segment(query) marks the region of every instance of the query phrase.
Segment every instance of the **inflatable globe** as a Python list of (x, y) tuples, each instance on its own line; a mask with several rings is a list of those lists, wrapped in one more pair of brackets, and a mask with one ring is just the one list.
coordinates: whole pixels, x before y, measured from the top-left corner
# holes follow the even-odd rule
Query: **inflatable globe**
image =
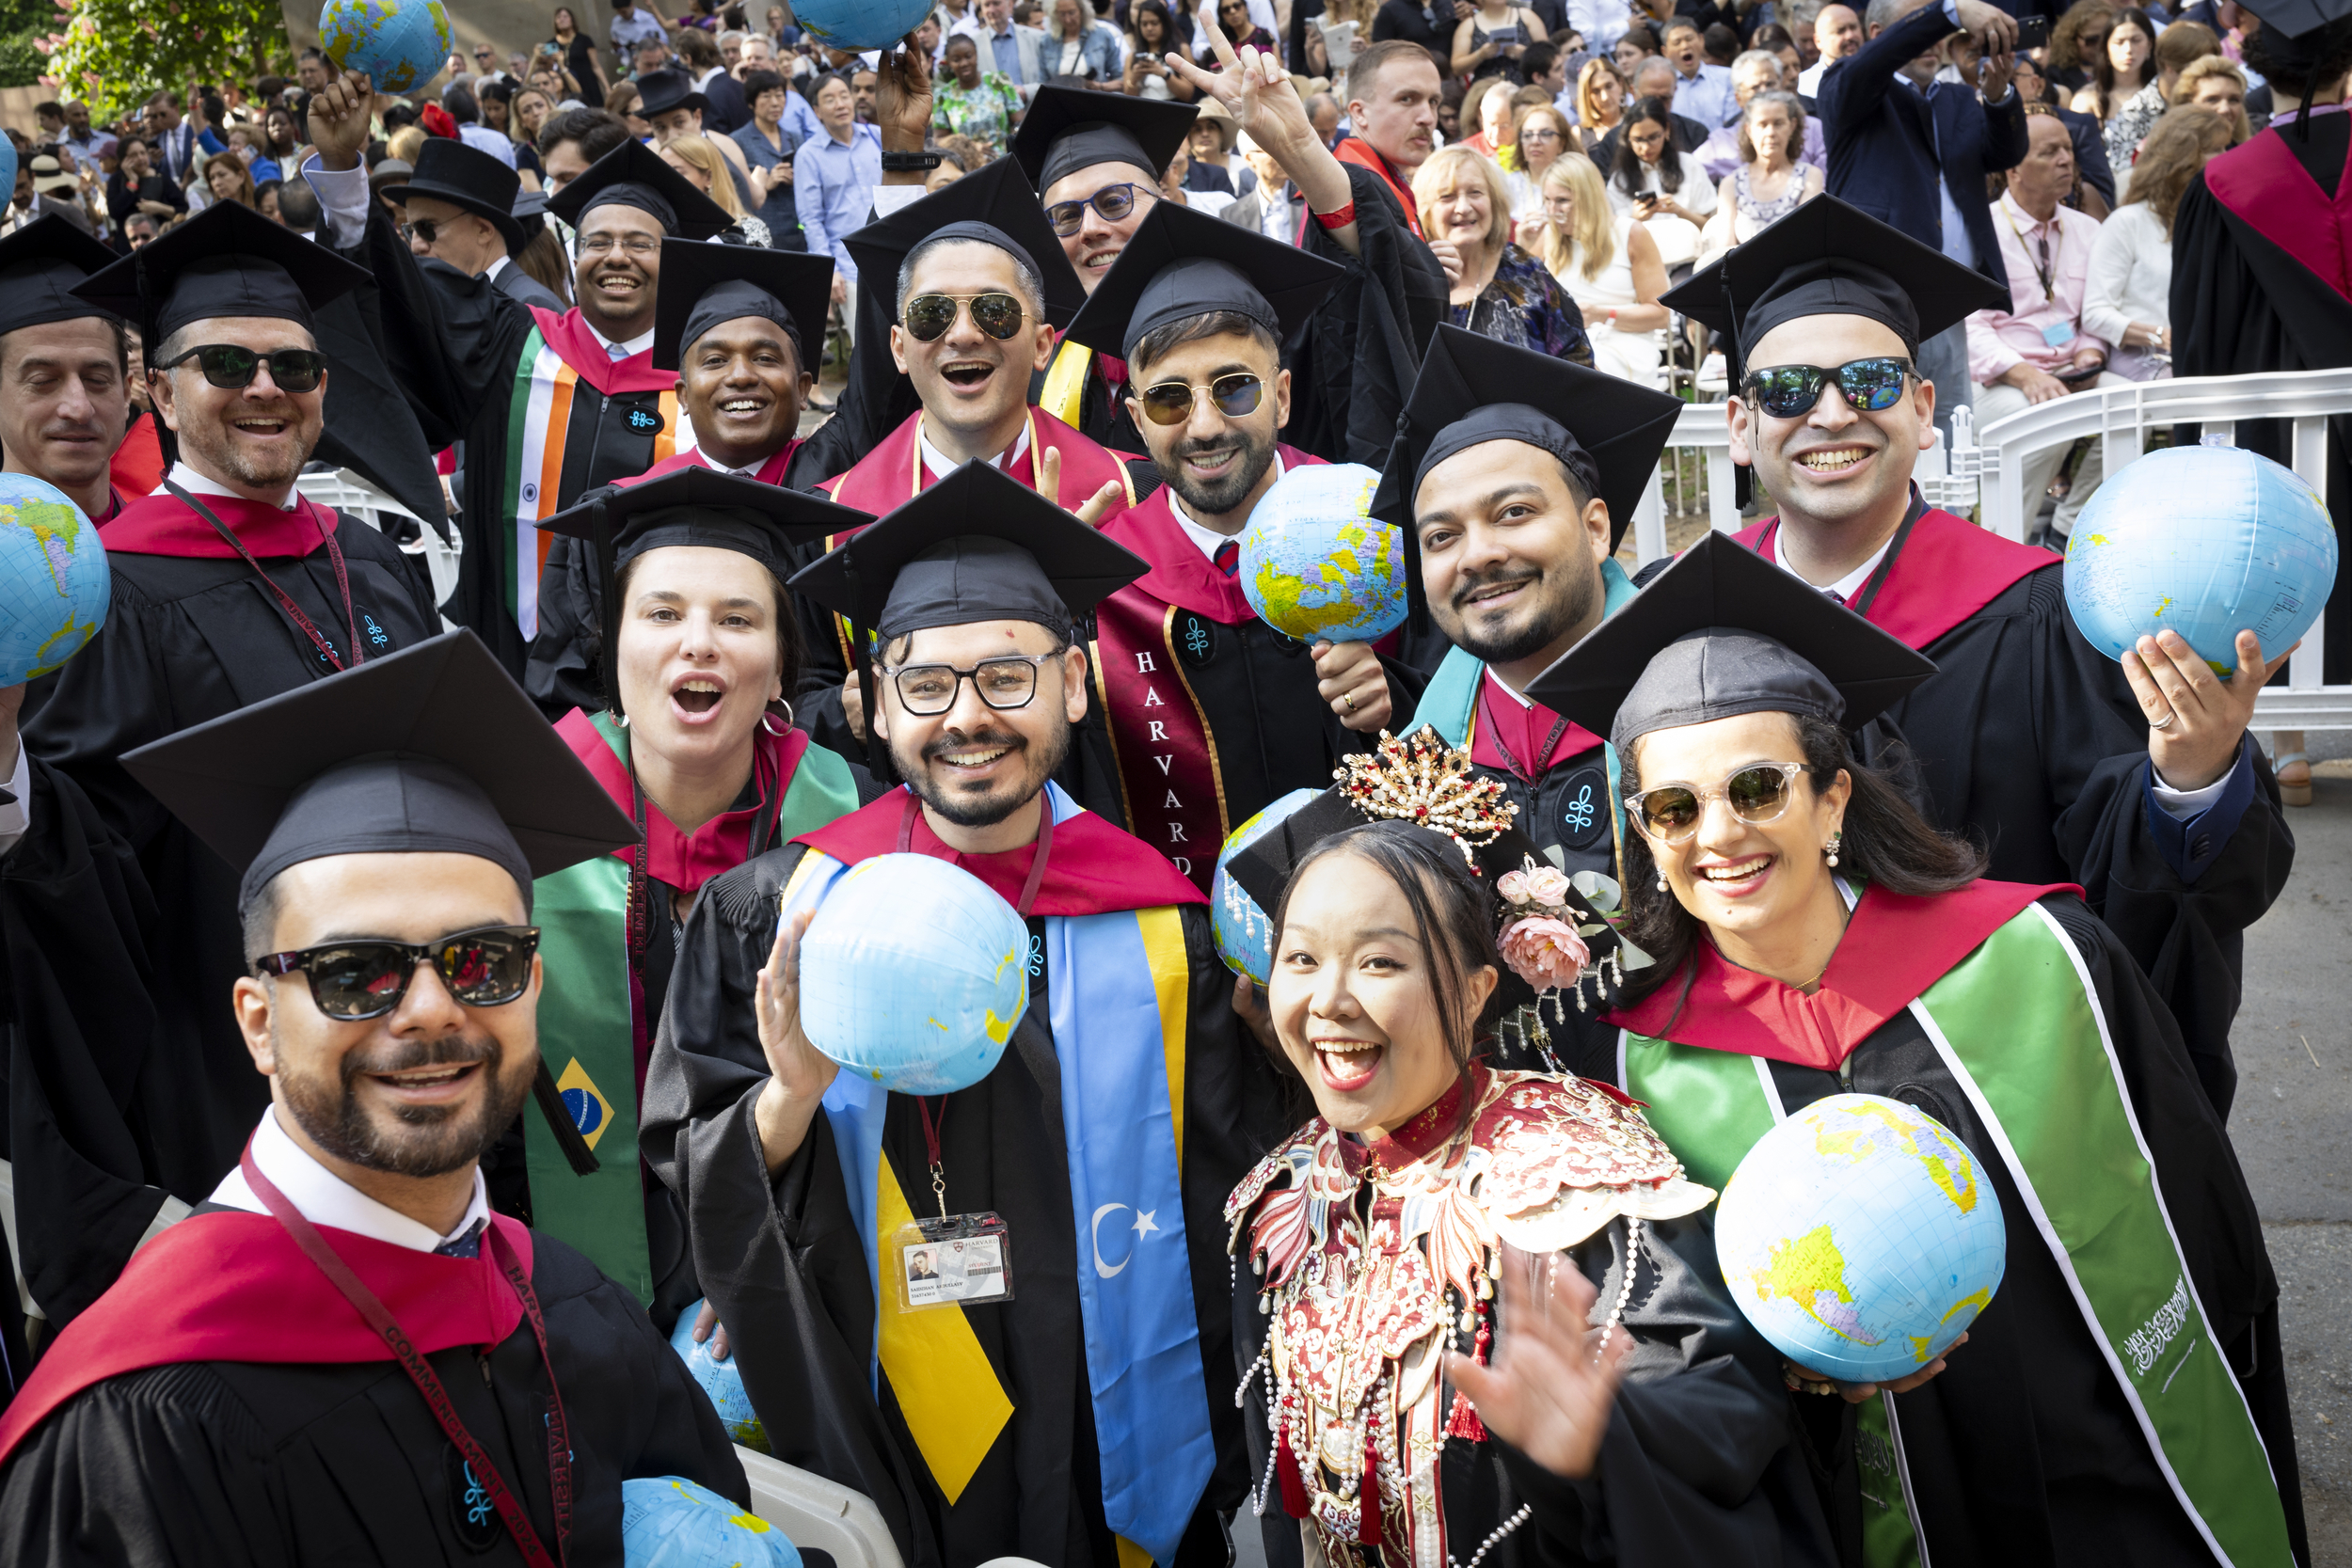
[(681, 1477), (630, 1479), (622, 1482), (624, 1561), (628, 1568), (798, 1568), (803, 1560), (796, 1547), (780, 1530), (720, 1495)]
[(1846, 1093), (1816, 1101), (1763, 1135), (1744, 1157), (1723, 1191), (1716, 1218), (1716, 1243), (1724, 1279), (1740, 1307), (1768, 1340), (1797, 1364), (1846, 1384), (1893, 1381), (1923, 1369), (1947, 1349), (1990, 1300), (2004, 1275), (2006, 1234), (1999, 1201), (1969, 1149), (1947, 1128), (1904, 1103), (1877, 1096)]
[(12, 194), (15, 190), (18, 169), (18, 159), (12, 139), (0, 135), (0, 189)]
[(925, 1095), (952, 1093), (975, 1084), (994, 1068), (1027, 1005), (1028, 929), (1010, 905), (970, 873), (929, 854), (897, 853), (875, 857), (851, 867), (831, 887), (805, 932), (800, 969), (802, 1022), (812, 1044), (845, 1069), (897, 1092)]
[(0, 473), (0, 687), (14, 686), (56, 669), (87, 642), (104, 622), (110, 603), (110, 574), (98, 529), (68, 496), (44, 481), (18, 473)]
[(402, 96), (422, 88), (442, 71), (452, 48), (452, 27), (442, 0), (328, 0), (320, 14), (319, 30), (323, 51), (340, 68), (367, 73), (376, 92)]
[(2235, 634), (2249, 628), (2258, 635), (2265, 658), (2276, 658), (2302, 637), (2325, 607), (2338, 570), (2338, 543), (2324, 499), (2289, 468), (2251, 452), (2230, 447), (2193, 446), (2156, 451), (2137, 459), (2106, 480), (2076, 519), (2066, 559), (2064, 590), (2074, 620), (2089, 641), (2117, 658), (2140, 637), (2171, 628), (2225, 678), (2236, 668)]
[(836, 50), (887, 49), (900, 42), (931, 11), (930, 0), (794, 0), (791, 9), (794, 21), (819, 43)]
[(1259, 987), (1265, 986), (1270, 978), (1273, 935), (1271, 915), (1226, 870), (1232, 858), (1322, 792), (1303, 787), (1284, 795), (1241, 823), (1226, 839), (1217, 859), (1210, 894), (1214, 943), (1220, 958), (1234, 974), (1248, 975)]
[(1379, 474), (1359, 464), (1295, 466), (1263, 496), (1240, 539), (1239, 579), (1250, 607), (1267, 624), (1299, 641), (1372, 641), (1400, 626), (1406, 615), (1402, 535), (1366, 514)]
[(692, 1338), (693, 1327), (704, 1303), (699, 1300), (683, 1310), (669, 1341), (713, 1405), (733, 1442), (763, 1453), (771, 1452), (769, 1441), (746, 1391), (740, 1370), (731, 1353), (725, 1361), (713, 1358), (709, 1340), (698, 1344)]

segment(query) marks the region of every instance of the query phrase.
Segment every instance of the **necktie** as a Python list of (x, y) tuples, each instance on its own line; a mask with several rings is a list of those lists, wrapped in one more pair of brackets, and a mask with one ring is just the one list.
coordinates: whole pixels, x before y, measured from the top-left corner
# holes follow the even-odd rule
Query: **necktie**
[(1825, 589), (1821, 591), (1835, 603), (1842, 607), (1849, 602), (1845, 596), (1833, 589)]
[(469, 1259), (480, 1256), (481, 1239), (486, 1221), (478, 1219), (460, 1235), (433, 1248), (435, 1255)]
[(1219, 545), (1212, 559), (1214, 564), (1222, 575), (1229, 578), (1236, 578), (1238, 570), (1238, 541), (1228, 539)]
[(609, 342), (606, 346), (609, 358), (614, 362), (629, 356), (629, 352), (621, 344), (617, 342)]

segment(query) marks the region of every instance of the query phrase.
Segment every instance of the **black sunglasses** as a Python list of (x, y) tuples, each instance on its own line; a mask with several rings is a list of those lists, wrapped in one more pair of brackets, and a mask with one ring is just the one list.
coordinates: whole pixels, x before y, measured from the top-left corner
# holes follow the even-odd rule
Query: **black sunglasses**
[(937, 293), (919, 294), (907, 302), (903, 314), (903, 326), (917, 341), (931, 342), (945, 335), (953, 325), (960, 309), (968, 305), (975, 326), (993, 339), (1008, 341), (1021, 330), (1026, 313), (1018, 296), (1000, 291), (991, 291), (966, 296)]
[(425, 218), (410, 219), (398, 227), (398, 230), (404, 240), (411, 243), (420, 240), (429, 248), (437, 243), (439, 220)]
[(170, 370), (194, 358), (208, 384), (225, 389), (242, 389), (252, 384), (262, 364), (267, 362), (274, 384), (281, 390), (303, 394), (316, 389), (327, 363), (326, 356), (314, 350), (282, 349), (264, 354), (233, 344), (204, 344), (192, 349), (157, 369)]
[(1105, 186), (1087, 198), (1056, 203), (1046, 207), (1045, 214), (1054, 231), (1058, 237), (1067, 238), (1077, 233), (1082, 226), (1084, 209), (1089, 205), (1107, 222), (1118, 223), (1134, 211), (1140, 187), (1136, 182), (1122, 182)]
[(314, 1003), (323, 1014), (341, 1021), (361, 1021), (388, 1015), (401, 1005), (418, 966), (431, 961), (456, 1002), (469, 1006), (495, 1006), (514, 1003), (528, 988), (541, 930), (528, 927), (498, 927), (455, 933), (425, 945), (366, 940), (332, 943), (264, 956), (254, 962), (257, 973), (283, 976), (298, 971), (306, 974)]
[(1748, 397), (1767, 413), (1779, 418), (1799, 418), (1810, 412), (1817, 404), (1825, 383), (1834, 380), (1848, 404), (1858, 411), (1882, 412), (1898, 402), (1913, 371), (1912, 361), (1893, 356), (1851, 361), (1833, 370), (1812, 365), (1786, 365), (1750, 372), (1745, 384)]
[[(1154, 424), (1165, 426), (1184, 425), (1191, 417), (1195, 401), (1195, 387), (1184, 381), (1168, 381), (1146, 388), (1139, 396), (1147, 418)], [(1256, 411), (1263, 396), (1263, 380), (1252, 372), (1233, 372), (1216, 378), (1208, 387), (1209, 396), (1222, 414), (1239, 419)]]

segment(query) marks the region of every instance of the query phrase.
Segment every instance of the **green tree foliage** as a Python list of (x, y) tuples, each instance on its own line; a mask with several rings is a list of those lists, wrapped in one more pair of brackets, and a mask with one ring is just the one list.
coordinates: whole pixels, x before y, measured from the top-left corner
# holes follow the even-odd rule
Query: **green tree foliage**
[[(84, 98), (101, 118), (111, 118), (165, 89), (184, 91), (190, 82), (251, 81), (263, 73), (291, 70), (291, 52), (279, 6), (273, 0), (74, 0), (55, 39), (45, 75), (57, 81), (61, 94)], [(45, 0), (0, 0), (0, 6), (42, 5)]]

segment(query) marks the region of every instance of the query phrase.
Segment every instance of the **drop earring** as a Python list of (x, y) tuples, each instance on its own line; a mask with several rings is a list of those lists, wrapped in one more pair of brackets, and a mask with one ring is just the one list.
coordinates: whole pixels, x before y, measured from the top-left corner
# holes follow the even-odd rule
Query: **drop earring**
[(1842, 841), (1842, 830), (1837, 830), (1830, 834), (1824, 849), (1827, 865), (1834, 868), (1839, 864), (1839, 851)]

